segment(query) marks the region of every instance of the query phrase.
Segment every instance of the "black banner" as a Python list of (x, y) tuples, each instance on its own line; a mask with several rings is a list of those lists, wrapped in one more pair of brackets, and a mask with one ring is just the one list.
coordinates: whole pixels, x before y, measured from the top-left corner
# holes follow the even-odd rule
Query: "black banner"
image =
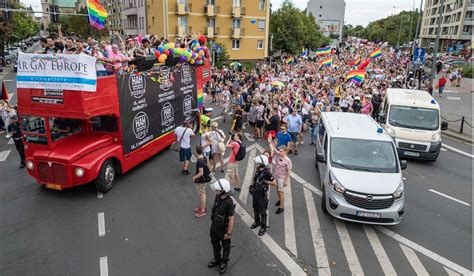
[(149, 77), (142, 73), (137, 74), (133, 73), (128, 73), (117, 76), (119, 91), (123, 145), (124, 155), (136, 150), (164, 134), (173, 130), (192, 114), (192, 110), (197, 108), (197, 89), (195, 71), (190, 65), (183, 63), (182, 66), (178, 66), (171, 67), (163, 66), (159, 69), (160, 74), (153, 77)]

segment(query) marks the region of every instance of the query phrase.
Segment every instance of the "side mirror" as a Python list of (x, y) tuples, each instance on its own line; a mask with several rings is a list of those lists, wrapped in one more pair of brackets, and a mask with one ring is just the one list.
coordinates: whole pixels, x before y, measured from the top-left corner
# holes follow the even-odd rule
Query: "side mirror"
[(379, 115), (379, 123), (381, 123), (385, 124), (386, 122), (386, 116), (384, 115)]
[(326, 162), (326, 159), (324, 154), (322, 153), (317, 153), (317, 157), (318, 161), (319, 162), (323, 163)]
[(408, 160), (400, 160), (400, 164), (401, 170), (405, 170), (406, 169), (408, 164), (407, 161)]
[(446, 130), (448, 129), (448, 122), (444, 121), (441, 123), (441, 130), (445, 131)]

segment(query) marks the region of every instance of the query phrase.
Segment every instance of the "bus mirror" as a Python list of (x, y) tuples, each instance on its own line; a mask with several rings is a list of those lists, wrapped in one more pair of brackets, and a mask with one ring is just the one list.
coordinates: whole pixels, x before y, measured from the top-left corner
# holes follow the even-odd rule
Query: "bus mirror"
[(448, 129), (448, 122), (444, 121), (441, 123), (441, 130), (445, 131), (446, 130)]
[(381, 123), (385, 124), (386, 122), (386, 118), (384, 114), (380, 114), (382, 115), (379, 115), (379, 123)]

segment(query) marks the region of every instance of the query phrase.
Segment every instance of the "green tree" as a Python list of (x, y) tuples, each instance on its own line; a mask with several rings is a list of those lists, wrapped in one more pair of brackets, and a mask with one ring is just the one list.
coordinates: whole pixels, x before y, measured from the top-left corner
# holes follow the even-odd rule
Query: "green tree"
[[(0, 22), (0, 30), (2, 38), (5, 42), (9, 43), (13, 43), (18, 42), (33, 36), (39, 32), (39, 26), (26, 12), (22, 12), (12, 11), (11, 14), (11, 19), (9, 22), (5, 22), (3, 16)], [(24, 9), (25, 7), (21, 4), (11, 1), (10, 1), (8, 5), (14, 9)]]
[[(221, 67), (229, 62), (229, 55), (227, 49), (224, 44), (220, 43), (214, 43), (218, 46), (220, 46), (222, 50), (220, 54), (216, 54), (215, 66), (218, 68), (222, 68)], [(210, 43), (208, 47), (210, 50)]]
[[(75, 33), (77, 36), (86, 39), (89, 35), (97, 39), (101, 39), (108, 36), (108, 30), (106, 29), (100, 31), (90, 26), (89, 20), (88, 16), (74, 16), (64, 15), (60, 17), (61, 30), (65, 36)], [(49, 27), (48, 25), (48, 30), (52, 29), (57, 32), (57, 25), (53, 25), (53, 27), (51, 23)], [(79, 14), (87, 14), (87, 8), (82, 8), (79, 12)]]
[(329, 43), (328, 39), (321, 34), (314, 18), (311, 14), (308, 15), (296, 7), (294, 5), (290, 0), (285, 0), (283, 3), (281, 8), (273, 12), (272, 13), (270, 19), (270, 32), (274, 35), (273, 44), (274, 50), (278, 50), (290, 54), (295, 54), (300, 52), (302, 48), (309, 48), (314, 49)]

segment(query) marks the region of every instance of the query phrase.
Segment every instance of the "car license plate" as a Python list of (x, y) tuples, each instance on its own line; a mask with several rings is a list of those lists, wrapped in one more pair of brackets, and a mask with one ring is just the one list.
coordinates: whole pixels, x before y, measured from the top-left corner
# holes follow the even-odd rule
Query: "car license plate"
[(361, 217), (372, 218), (381, 218), (381, 214), (379, 213), (373, 213), (358, 211), (356, 211), (356, 215)]
[(419, 157), (420, 155), (420, 153), (416, 152), (404, 151), (404, 152), (403, 154), (407, 156)]
[(47, 188), (57, 190), (62, 190), (62, 186), (58, 184), (47, 183), (46, 186)]

